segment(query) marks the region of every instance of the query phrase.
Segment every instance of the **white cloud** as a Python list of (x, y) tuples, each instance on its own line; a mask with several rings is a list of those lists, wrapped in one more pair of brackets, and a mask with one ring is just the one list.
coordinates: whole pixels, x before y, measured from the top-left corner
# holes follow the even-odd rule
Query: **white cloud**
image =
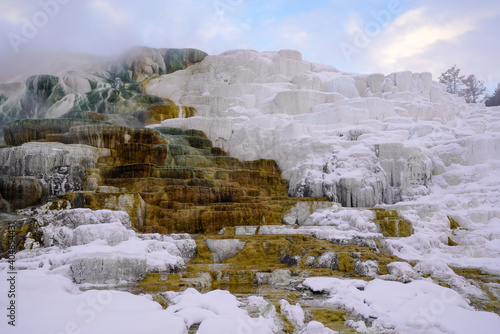
[(360, 15), (355, 13), (354, 13), (349, 16), (349, 19), (345, 22), (344, 26), (344, 30), (346, 31), (348, 35), (352, 36), (357, 32), (362, 30), (362, 25), (363, 21)]
[(205, 28), (202, 33), (203, 38), (207, 41), (216, 39), (221, 38), (225, 40), (236, 40), (240, 36), (241, 30), (238, 26), (227, 23), (226, 24), (222, 24), (218, 22), (213, 22), (215, 23), (208, 24)]
[(373, 48), (372, 55), (377, 59), (379, 64), (388, 68), (395, 68), (402, 59), (417, 56), (425, 53), (434, 44), (441, 41), (455, 41), (464, 34), (475, 29), (476, 27), (475, 23), (477, 19), (470, 18), (465, 20), (461, 19), (454, 19), (447, 22), (429, 22), (428, 17), (429, 9), (422, 7), (405, 13), (396, 19), (384, 32), (380, 39), (384, 44), (384, 48)]
[(297, 27), (290, 26), (286, 26), (283, 30), (281, 37), (284, 41), (288, 42), (292, 46), (297, 48), (301, 46), (304, 46), (308, 40), (309, 35), (306, 31), (302, 30)]
[(107, 1), (101, 0), (97, 0), (92, 2), (92, 6), (103, 12), (109, 17), (117, 24), (121, 24), (125, 22), (127, 18), (127, 15), (123, 12), (117, 9), (117, 6), (113, 6), (112, 4)]
[(22, 24), (23, 22), (22, 20), (24, 16), (23, 13), (26, 11), (22, 2), (11, 2), (5, 1), (0, 3), (0, 20), (13, 24)]
[[(248, 23), (241, 21), (235, 20), (235, 18), (232, 14), (232, 9), (227, 12), (216, 12), (210, 17), (209, 15), (208, 20), (203, 21), (203, 17), (199, 19), (200, 25), (200, 33), (203, 38), (204, 42), (208, 44), (216, 42), (222, 43), (227, 45), (229, 49), (233, 49), (239, 46), (234, 45), (245, 39), (245, 35), (250, 31), (250, 27)], [(233, 42), (233, 45), (229, 44)]]
[(454, 64), (464, 68), (465, 72), (478, 74), (491, 73), (497, 67), (494, 55), (500, 51), (498, 46), (494, 43), (488, 43), (485, 37), (493, 33), (492, 28), (498, 29), (498, 24), (494, 17), (500, 15), (500, 9), (498, 5), (492, 4), (480, 6), (456, 6), (451, 9), (438, 3), (428, 5), (405, 12), (398, 17), (378, 36), (373, 38), (369, 46), (358, 60), (361, 70), (368, 72), (381, 72), (386, 73), (403, 70), (420, 71), (431, 71), (435, 77)]

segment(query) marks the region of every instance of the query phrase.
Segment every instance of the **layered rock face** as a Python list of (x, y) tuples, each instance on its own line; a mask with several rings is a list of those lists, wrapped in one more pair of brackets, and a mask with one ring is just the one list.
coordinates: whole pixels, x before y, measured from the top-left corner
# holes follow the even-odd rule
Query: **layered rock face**
[(52, 196), (83, 190), (83, 185), (86, 174), (86, 168), (94, 168), (99, 158), (110, 154), (108, 150), (84, 145), (68, 145), (57, 142), (29, 142), (33, 140), (44, 140), (52, 134), (63, 133), (73, 125), (95, 123), (90, 121), (80, 120), (58, 120), (35, 120), (19, 121), (5, 128), (8, 135), (6, 139), (9, 144), (21, 146), (8, 147), (0, 149), (0, 193), (2, 197), (11, 203), (13, 209), (20, 209), (31, 205), (40, 204)]
[[(52, 208), (80, 207), (121, 210), (128, 212), (135, 227), (142, 232), (174, 233), (178, 232), (201, 233), (214, 233), (226, 226), (274, 224), (281, 223), (284, 213), (298, 201), (287, 197), (287, 186), (275, 162), (270, 160), (242, 161), (226, 156), (222, 150), (214, 147), (202, 131), (170, 128), (145, 129), (112, 125), (106, 122), (72, 119), (19, 120), (5, 127), (6, 139), (9, 144), (21, 145), (0, 149), (0, 165), (5, 176), (2, 180), (2, 197), (16, 209), (53, 199)], [(57, 200), (56, 195), (65, 195)]]
[[(418, 142), (427, 135), (439, 132), (435, 124), (451, 122), (463, 107), (456, 98), (446, 93), (443, 86), (432, 81), (430, 73), (399, 72), (388, 75), (377, 74), (365, 75), (343, 73), (332, 67), (303, 61), (299, 52), (288, 50), (260, 53), (249, 50), (237, 50), (206, 58), (203, 62), (181, 71), (150, 80), (145, 87), (148, 93), (195, 107), (198, 111), (197, 117), (186, 120), (166, 120), (163, 125), (203, 130), (217, 146), (229, 151), (229, 155), (245, 160), (268, 158), (276, 160), (290, 184), (289, 193), (293, 196), (325, 196), (346, 206), (370, 207), (382, 203), (390, 204), (428, 194), (433, 167), (431, 156)], [(432, 126), (419, 124), (416, 120), (432, 122)]]

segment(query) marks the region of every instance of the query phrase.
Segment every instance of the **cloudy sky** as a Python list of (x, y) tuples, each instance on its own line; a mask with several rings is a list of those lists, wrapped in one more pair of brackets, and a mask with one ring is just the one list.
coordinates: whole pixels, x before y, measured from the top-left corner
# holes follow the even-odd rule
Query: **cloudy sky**
[[(321, 0), (315, 1), (293, 0), (141, 0), (136, 1), (114, 0), (0, 0), (0, 59), (9, 64), (5, 59), (23, 59), (41, 52), (73, 52), (103, 55), (115, 55), (135, 45), (178, 48), (194, 47), (215, 55), (230, 49), (247, 48), (263, 51), (289, 48), (301, 51), (304, 59), (332, 65), (344, 71), (366, 73), (376, 72), (387, 73), (404, 70), (433, 72), (434, 78), (455, 63), (466, 74), (475, 74), (492, 88), (500, 81), (500, 45), (498, 38), (500, 31), (500, 0)], [(0, 77), (15, 67), (0, 65)]]

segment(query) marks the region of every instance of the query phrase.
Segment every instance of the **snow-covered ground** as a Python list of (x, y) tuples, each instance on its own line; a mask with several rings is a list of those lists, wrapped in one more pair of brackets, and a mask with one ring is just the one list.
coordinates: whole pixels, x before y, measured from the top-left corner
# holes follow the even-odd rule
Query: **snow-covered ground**
[[(329, 298), (321, 305), (344, 309), (357, 320), (345, 324), (362, 333), (498, 333), (500, 317), (494, 313), (476, 311), (469, 303), (469, 298), (483, 298), (485, 293), (468, 280), (456, 274), (450, 267), (477, 268), (484, 274), (500, 275), (500, 108), (486, 108), (482, 105), (468, 105), (460, 98), (446, 93), (444, 86), (433, 81), (429, 73), (355, 74), (341, 72), (332, 67), (303, 61), (299, 52), (288, 50), (262, 53), (238, 50), (208, 57), (199, 64), (149, 81), (146, 93), (170, 99), (179, 104), (193, 106), (199, 111), (195, 118), (165, 120), (160, 126), (193, 128), (205, 131), (212, 141), (235, 157), (246, 160), (262, 158), (276, 159), (290, 185), (290, 194), (296, 196), (326, 196), (342, 205), (321, 208), (300, 220), (292, 219), (288, 226), (260, 228), (260, 234), (303, 233), (330, 240), (373, 239), (381, 236), (367, 207), (377, 206), (396, 210), (413, 224), (413, 235), (405, 238), (384, 238), (385, 246), (400, 258), (418, 263), (413, 267), (403, 262), (392, 263), (388, 274), (370, 281), (333, 278), (306, 278), (303, 288), (325, 293)], [(148, 272), (182, 268), (194, 253), (194, 241), (187, 236), (140, 235), (130, 230), (130, 221), (119, 212), (92, 212), (79, 209), (60, 214), (48, 212), (39, 216), (47, 236), (44, 246), (17, 253), (16, 264), (17, 272), (16, 302), (17, 312), (16, 327), (9, 326), (5, 317), (0, 323), (0, 333), (28, 333), (38, 331), (49, 333), (185, 333), (192, 324), (200, 324), (197, 333), (276, 333), (281, 331), (283, 316), (295, 326), (297, 333), (333, 333), (319, 322), (305, 321), (303, 308), (282, 299), (279, 311), (262, 297), (237, 298), (226, 291), (213, 291), (203, 294), (191, 289), (163, 294), (169, 305), (165, 310), (150, 297), (94, 287), (139, 281)], [(9, 265), (4, 260), (0, 265), (0, 309), (6, 310), (11, 300), (4, 291), (8, 291)], [(498, 298), (500, 286), (491, 282), (489, 291)], [(450, 228), (451, 217), (459, 227)], [(438, 285), (436, 281), (447, 284), (449, 288)], [(80, 292), (82, 286), (90, 290)]]
[[(8, 325), (4, 318), (0, 325), (3, 333), (132, 333), (155, 333), (184, 334), (194, 324), (199, 324), (196, 334), (277, 333), (282, 329), (282, 322), (274, 306), (261, 297), (249, 297), (244, 300), (239, 300), (227, 291), (215, 290), (202, 294), (191, 288), (179, 293), (169, 292), (164, 294), (171, 306), (164, 309), (148, 295), (134, 295), (126, 292), (104, 289), (82, 291), (68, 278), (55, 274), (50, 274), (44, 269), (18, 271), (16, 278), (16, 304), (15, 326)], [(406, 284), (378, 279), (368, 282), (360, 279), (306, 278), (303, 284), (306, 288), (328, 294), (330, 298), (323, 302), (324, 306), (344, 309), (357, 316), (371, 320), (369, 325), (364, 321), (349, 320), (346, 325), (360, 332), (379, 333), (497, 333), (500, 323), (500, 317), (494, 313), (474, 311), (465, 298), (454, 290), (437, 285), (430, 280), (417, 280)], [(280, 311), (290, 323), (294, 324), (298, 334), (336, 333), (316, 321), (304, 322), (304, 312), (299, 304), (292, 305), (284, 299), (280, 301)], [(0, 305), (5, 311), (10, 305), (5, 293), (0, 298)], [(257, 309), (261, 315), (252, 317), (244, 307)], [(0, 289), (7, 292), (9, 282), (2, 278)]]

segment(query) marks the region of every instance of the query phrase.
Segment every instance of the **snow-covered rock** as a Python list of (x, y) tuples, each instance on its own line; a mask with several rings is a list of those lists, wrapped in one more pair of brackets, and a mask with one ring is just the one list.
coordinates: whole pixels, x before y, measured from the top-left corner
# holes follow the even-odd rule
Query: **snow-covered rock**
[(102, 258), (98, 257), (85, 257), (72, 259), (71, 264), (71, 271), (73, 279), (77, 284), (82, 284), (86, 283), (95, 284), (116, 284), (134, 282), (145, 278), (147, 269), (146, 259), (137, 257), (133, 258), (122, 258), (114, 256), (115, 257), (107, 257)]
[(304, 327), (305, 315), (303, 310), (300, 304), (292, 305), (287, 301), (287, 300), (284, 299), (280, 300), (280, 306), (281, 312), (286, 318), (295, 328), (299, 329)]
[(320, 212), (324, 211), (325, 209), (338, 208), (338, 204), (334, 203), (326, 202), (298, 202), (295, 206), (291, 208), (289, 212), (285, 214), (283, 218), (283, 222), (288, 225), (311, 225), (310, 221), (313, 213)]
[(357, 274), (361, 276), (372, 277), (372, 278), (376, 277), (379, 273), (379, 267), (378, 262), (374, 260), (370, 260), (366, 261), (356, 260), (354, 266), (354, 272)]
[(101, 210), (95, 210), (80, 208), (77, 209), (54, 211), (49, 210), (44, 213), (37, 215), (35, 218), (41, 225), (46, 226), (52, 225), (55, 227), (66, 227), (74, 230), (82, 225), (103, 224), (118, 224), (130, 229), (131, 225), (130, 219), (127, 213), (123, 211)]
[(406, 283), (414, 279), (418, 279), (420, 276), (411, 266), (411, 265), (405, 262), (393, 262), (387, 265), (388, 273), (395, 279), (404, 283)]
[(181, 293), (167, 293), (167, 297), (172, 301), (173, 305), (169, 306), (165, 311), (169, 314), (181, 317), (185, 322), (188, 329), (194, 324), (200, 324), (197, 333), (211, 334), (220, 333), (253, 333), (257, 334), (266, 333), (273, 333), (275, 328), (273, 320), (263, 317), (251, 318), (246, 311), (240, 308), (241, 302), (238, 301), (236, 297), (227, 291), (215, 290), (202, 294), (194, 289), (190, 288)]
[[(340, 307), (349, 313), (364, 318), (365, 326), (350, 321), (351, 327), (360, 329), (364, 327), (377, 332), (387, 332), (408, 333), (417, 332), (440, 333), (450, 332), (459, 333), (469, 333), (477, 331), (484, 333), (495, 333), (500, 325), (500, 317), (493, 313), (473, 310), (462, 296), (453, 290), (446, 288), (425, 280), (417, 280), (407, 284), (376, 279), (369, 282), (358, 280), (316, 277), (306, 279), (302, 285), (312, 290), (329, 294), (330, 298), (325, 303), (333, 306)], [(367, 327), (368, 321), (372, 324)]]
[(236, 239), (219, 239), (221, 240), (213, 239), (207, 239), (206, 243), (211, 252), (214, 253), (214, 262), (222, 262), (225, 260), (234, 256), (243, 249), (246, 243), (243, 241)]
[[(147, 273), (172, 270), (184, 268), (186, 263), (195, 255), (196, 249), (195, 241), (188, 235), (138, 234), (131, 229), (131, 224), (128, 214), (122, 211), (79, 209), (56, 211), (47, 210), (34, 217), (43, 232), (44, 248), (22, 251), (16, 254), (16, 264), (19, 268), (28, 269), (43, 267), (52, 272), (60, 274), (69, 278), (80, 284), (109, 284), (113, 285), (134, 282), (144, 279)], [(6, 262), (0, 262), (0, 268), (4, 267)]]
[(198, 110), (197, 118), (165, 120), (161, 125), (203, 130), (216, 145), (228, 151), (233, 156), (245, 160), (268, 158), (276, 160), (290, 184), (290, 194), (297, 196), (325, 196), (346, 206), (367, 207), (382, 203), (389, 204), (429, 194), (433, 165), (430, 152), (421, 145), (414, 144), (414, 140), (433, 131), (437, 125), (422, 130), (420, 120), (446, 122), (452, 121), (464, 107), (459, 100), (444, 92), (442, 85), (433, 82), (430, 73), (400, 72), (385, 76), (381, 74), (363, 75), (344, 73), (332, 68), (313, 65), (299, 57), (288, 57), (286, 52), (259, 52), (248, 50), (235, 50), (216, 56), (209, 56), (199, 63), (182, 71), (152, 79), (146, 86), (147, 93), (171, 99), (177, 103), (193, 106)]
[(131, 233), (123, 225), (115, 223), (109, 223), (105, 224), (91, 225), (89, 224), (81, 225), (73, 229), (66, 226), (59, 226), (49, 225), (43, 228), (44, 238), (44, 243), (45, 247), (57, 246), (61, 248), (65, 248), (73, 246), (89, 244), (97, 240), (102, 240), (111, 246), (115, 246), (121, 242), (129, 239)]
[(337, 334), (338, 332), (330, 329), (326, 327), (321, 323), (317, 321), (310, 321), (307, 325), (301, 332), (300, 334)]

